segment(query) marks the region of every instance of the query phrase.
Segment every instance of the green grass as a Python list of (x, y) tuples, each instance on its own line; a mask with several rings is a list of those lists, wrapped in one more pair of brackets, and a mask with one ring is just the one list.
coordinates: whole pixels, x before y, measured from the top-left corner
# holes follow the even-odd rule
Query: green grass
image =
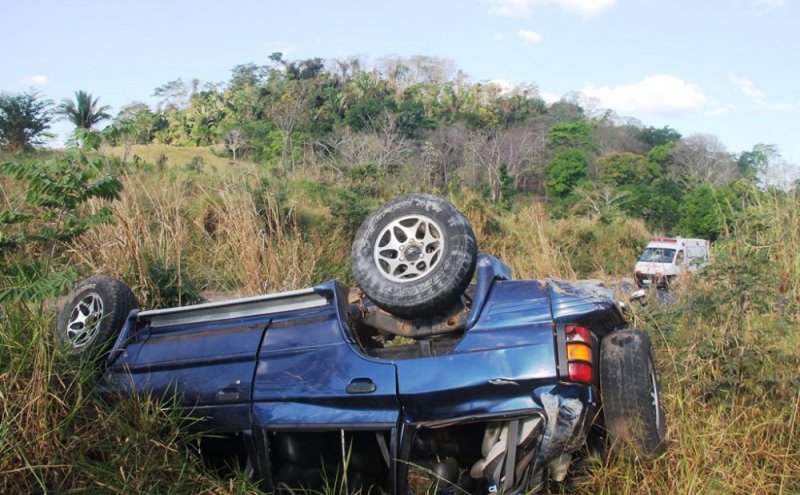
[[(214, 147), (187, 147), (159, 144), (150, 144), (148, 145), (135, 145), (131, 147), (129, 160), (134, 161), (138, 160), (156, 165), (162, 155), (168, 158), (164, 164), (169, 167), (184, 167), (198, 157), (202, 160), (207, 167), (223, 170), (239, 166), (252, 167), (254, 163), (244, 160), (236, 161), (216, 153)], [(124, 151), (122, 147), (112, 147), (107, 150), (108, 155), (121, 158)]]

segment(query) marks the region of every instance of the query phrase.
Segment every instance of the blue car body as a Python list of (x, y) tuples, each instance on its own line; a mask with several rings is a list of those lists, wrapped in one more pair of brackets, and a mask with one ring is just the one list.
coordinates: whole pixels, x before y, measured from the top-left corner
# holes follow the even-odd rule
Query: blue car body
[(356, 331), (358, 310), (348, 299), (350, 289), (333, 280), (306, 290), (166, 310), (132, 311), (111, 352), (100, 386), (102, 393), (114, 396), (136, 393), (178, 397), (191, 416), (201, 418), (200, 428), (241, 438), (255, 476), (266, 490), (310, 484), (328, 468), (347, 466), (349, 488), (376, 484), (391, 493), (406, 493), (410, 466), (431, 460), (433, 468), (449, 455), (465, 470), (484, 455), (488, 427), (511, 424), (510, 436), (527, 425), (536, 432), (522, 445), (505, 461), (517, 467), (527, 455), (523, 473), (506, 468), (504, 492), (522, 491), (538, 481), (547, 466), (584, 446), (600, 407), (596, 372), (588, 384), (570, 380), (565, 331), (566, 325), (580, 325), (591, 330), (591, 365), (598, 363), (599, 341), (607, 334), (625, 326), (623, 315), (610, 297), (588, 286), (555, 281), (511, 280), (510, 270), (495, 258), (481, 254), (465, 326), (456, 336), (385, 348), (370, 348)]

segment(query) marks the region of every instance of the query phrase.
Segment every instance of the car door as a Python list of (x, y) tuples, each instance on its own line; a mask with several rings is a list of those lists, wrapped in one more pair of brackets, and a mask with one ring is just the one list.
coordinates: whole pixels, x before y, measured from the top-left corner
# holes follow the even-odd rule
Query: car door
[(253, 390), (254, 423), (267, 429), (382, 429), (395, 427), (399, 416), (395, 367), (393, 363), (369, 358), (358, 351), (341, 316), (344, 310), (339, 308), (338, 297), (330, 305), (301, 313), (295, 313), (274, 317), (265, 335), (258, 359)]
[(125, 353), (114, 365), (116, 371), (107, 372), (107, 379), (116, 382), (107, 384), (110, 388), (146, 394), (160, 400), (177, 400), (188, 417), (202, 419), (196, 426), (206, 429), (221, 431), (239, 431), (251, 428), (250, 407), (252, 396), (252, 382), (259, 346), (270, 320), (263, 315), (206, 322), (200, 321), (177, 322), (159, 320), (157, 314), (149, 322), (149, 313), (144, 312), (136, 334), (127, 347)]
[(397, 361), (399, 398), (403, 408), (405, 422), (421, 424), (445, 423), (467, 418), (477, 418), (529, 410), (534, 406), (531, 391), (538, 382), (552, 381), (557, 375), (556, 347), (550, 301), (546, 287), (534, 281), (499, 281), (494, 283), (486, 305), (476, 323), (448, 355)]

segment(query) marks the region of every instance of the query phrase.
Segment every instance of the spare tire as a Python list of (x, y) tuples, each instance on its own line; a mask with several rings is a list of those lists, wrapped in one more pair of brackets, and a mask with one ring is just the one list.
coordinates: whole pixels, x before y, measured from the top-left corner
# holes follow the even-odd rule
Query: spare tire
[(79, 282), (69, 295), (58, 316), (55, 332), (57, 338), (67, 348), (68, 352), (76, 356), (89, 356), (99, 358), (113, 343), (122, 328), (130, 311), (136, 308), (136, 302), (133, 292), (125, 283), (117, 279), (102, 275), (96, 275)]
[(477, 251), (475, 236), (467, 219), (449, 202), (439, 197), (426, 194), (411, 194), (396, 198), (373, 211), (360, 226), (352, 246), (352, 266), (356, 282), (365, 294), (379, 307), (395, 315), (406, 318), (426, 317), (446, 312), (457, 302), (471, 280), (476, 267)]

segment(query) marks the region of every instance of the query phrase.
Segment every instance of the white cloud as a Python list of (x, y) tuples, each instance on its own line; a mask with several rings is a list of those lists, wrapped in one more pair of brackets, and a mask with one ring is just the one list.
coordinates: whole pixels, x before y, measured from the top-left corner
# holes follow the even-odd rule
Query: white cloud
[[(492, 14), (516, 17), (529, 17), (536, 7), (551, 5), (559, 7), (565, 10), (587, 16), (595, 14), (615, 4), (617, 0), (482, 0), (490, 5), (489, 12)], [(780, 0), (760, 0), (763, 1), (782, 1)]]
[(790, 111), (800, 107), (800, 102), (772, 102), (768, 101), (766, 92), (757, 87), (753, 80), (737, 77), (734, 73), (729, 73), (729, 78), (732, 83), (739, 88), (744, 95), (750, 98), (757, 107), (778, 111)]
[(23, 84), (33, 86), (44, 86), (49, 82), (46, 76), (39, 74), (35, 75), (31, 75), (23, 77), (20, 81)]
[(493, 38), (495, 40), (493, 41), (499, 42), (503, 41), (505, 38), (505, 36), (501, 33), (496, 33)]
[(540, 96), (547, 104), (551, 104), (556, 102), (560, 100), (562, 98), (558, 95), (553, 93), (545, 92), (541, 92)]
[(754, 82), (748, 79), (740, 78), (731, 73), (729, 76), (730, 81), (740, 89), (742, 93), (751, 98), (758, 103), (764, 103), (766, 99), (766, 94), (756, 86)]
[(646, 77), (641, 81), (636, 83), (611, 87), (597, 87), (588, 84), (580, 91), (584, 96), (598, 100), (601, 106), (623, 113), (645, 112), (662, 113), (700, 109), (706, 102), (706, 97), (698, 87), (671, 75), (655, 75)]
[(704, 113), (705, 116), (719, 116), (725, 114), (730, 110), (734, 109), (734, 107), (730, 105), (726, 105), (716, 104), (714, 107)]
[(760, 16), (768, 14), (785, 6), (785, 0), (751, 0), (749, 12), (751, 15)]
[(542, 35), (532, 31), (523, 29), (520, 29), (517, 34), (523, 41), (523, 45), (527, 46), (537, 44), (541, 42), (543, 38)]

